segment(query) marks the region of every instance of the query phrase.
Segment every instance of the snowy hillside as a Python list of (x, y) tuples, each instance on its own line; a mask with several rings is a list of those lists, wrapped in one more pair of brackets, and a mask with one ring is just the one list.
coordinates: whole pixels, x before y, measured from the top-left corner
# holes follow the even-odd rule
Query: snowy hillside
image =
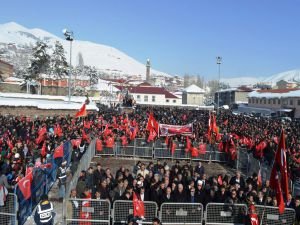
[(281, 80), (289, 81), (293, 81), (300, 82), (300, 69), (298, 70), (292, 70), (276, 74), (273, 75), (262, 80), (262, 82), (271, 84), (272, 86), (276, 85), (277, 82)]
[[(106, 73), (111, 74), (140, 75), (145, 79), (145, 65), (141, 63), (115, 48), (108, 46), (85, 41), (76, 40), (73, 42), (72, 57), (73, 62), (75, 62), (79, 52), (81, 52), (84, 60), (85, 65), (93, 66)], [(27, 48), (35, 44), (39, 40), (43, 41), (50, 46), (54, 46), (55, 41), (59, 41), (63, 44), (68, 61), (69, 53), (69, 42), (60, 37), (59, 37), (40, 29), (29, 29), (13, 22), (4, 24), (0, 24), (0, 48), (4, 46), (13, 49), (15, 45), (18, 48)], [(160, 75), (169, 76), (168, 74), (154, 70), (150, 70), (153, 75)]]
[(234, 78), (221, 78), (220, 81), (224, 83), (229, 85), (231, 87), (238, 87), (243, 85), (247, 86), (251, 86), (257, 84), (261, 80), (260, 78), (252, 77), (238, 77)]

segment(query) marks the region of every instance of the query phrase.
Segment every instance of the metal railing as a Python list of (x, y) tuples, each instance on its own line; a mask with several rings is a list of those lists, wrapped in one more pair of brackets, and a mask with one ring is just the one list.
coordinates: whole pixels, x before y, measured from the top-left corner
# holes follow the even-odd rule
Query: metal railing
[(213, 225), (218, 224), (225, 224), (229, 225), (230, 224), (239, 225), (243, 225), (244, 223), (244, 219), (247, 212), (247, 205), (243, 204), (236, 204), (216, 203), (209, 203), (206, 205), (205, 220), (207, 225), (209, 224)]
[(155, 159), (167, 159), (182, 160), (205, 161), (219, 162), (226, 163), (228, 158), (227, 153), (219, 151), (217, 145), (207, 145), (207, 148), (205, 154), (200, 154), (196, 157), (192, 157), (190, 152), (186, 152), (184, 144), (176, 142), (176, 148), (173, 155), (168, 147), (163, 141), (159, 139), (154, 142), (148, 143), (145, 139), (137, 138), (126, 146), (122, 146), (121, 142), (117, 141), (113, 148), (103, 147), (103, 151), (97, 151), (95, 155), (102, 156), (130, 157), (144, 158)]
[(203, 216), (203, 205), (200, 203), (164, 203), (161, 205), (160, 212), (160, 219), (162, 224), (177, 225), (181, 225), (186, 224), (191, 225), (202, 224)]
[(4, 203), (4, 206), (0, 206), (0, 224), (13, 225), (17, 225), (17, 214), (18, 210), (17, 197), (16, 195), (12, 193), (8, 193), (8, 194)]
[(111, 206), (110, 202), (106, 200), (86, 199), (76, 199), (78, 198), (72, 199), (68, 198), (66, 199), (65, 200), (65, 206), (64, 208), (66, 217), (65, 218), (65, 223), (63, 223), (68, 225), (79, 224), (93, 224), (106, 225), (110, 225), (110, 216), (111, 218), (110, 212)]
[(93, 139), (89, 145), (86, 151), (80, 160), (80, 163), (79, 163), (75, 172), (72, 177), (72, 179), (66, 185), (66, 192), (68, 196), (70, 192), (70, 191), (76, 187), (79, 176), (81, 171), (83, 170), (87, 170), (92, 160), (95, 155), (95, 147), (96, 139)]
[(256, 211), (261, 221), (262, 219), (263, 221), (262, 225), (263, 224), (281, 225), (284, 224), (294, 224), (295, 218), (295, 211), (294, 209), (286, 208), (283, 214), (279, 214), (278, 209), (278, 207), (264, 206), (260, 205), (256, 205)]
[[(127, 221), (128, 215), (133, 214), (133, 202), (131, 201), (117, 200), (113, 203), (112, 220), (112, 224), (119, 223), (123, 223), (121, 224), (127, 223)], [(156, 217), (157, 217), (158, 207), (156, 203), (156, 202), (145, 201), (144, 204), (145, 213), (144, 220), (141, 222), (144, 224), (152, 224), (152, 219)]]

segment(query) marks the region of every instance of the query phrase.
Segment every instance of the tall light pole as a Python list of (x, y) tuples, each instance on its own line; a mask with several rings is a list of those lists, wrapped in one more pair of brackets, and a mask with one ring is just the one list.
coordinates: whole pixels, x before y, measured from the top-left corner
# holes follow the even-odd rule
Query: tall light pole
[(219, 111), (220, 103), (220, 68), (222, 61), (222, 57), (218, 56), (216, 58), (216, 62), (218, 66), (218, 102), (217, 107), (218, 105), (217, 112)]
[(64, 35), (66, 40), (70, 42), (70, 57), (69, 70), (68, 87), (68, 100), (70, 104), (71, 96), (71, 77), (72, 61), (72, 43), (74, 39), (73, 34), (73, 32), (71, 31), (66, 30), (68, 29), (64, 29), (63, 32)]

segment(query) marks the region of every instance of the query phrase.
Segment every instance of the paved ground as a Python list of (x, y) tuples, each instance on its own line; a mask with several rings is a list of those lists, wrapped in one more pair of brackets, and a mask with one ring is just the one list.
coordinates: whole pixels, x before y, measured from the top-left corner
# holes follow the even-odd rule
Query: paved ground
[[(132, 159), (126, 158), (112, 158), (106, 157), (102, 158), (98, 157), (95, 157), (92, 162), (91, 164), (94, 165), (99, 162), (101, 163), (104, 168), (108, 167), (113, 171), (111, 172), (115, 175), (116, 171), (122, 166), (131, 170), (138, 160), (148, 163), (153, 160)], [(64, 223), (62, 223), (63, 219), (62, 217), (63, 211), (63, 204), (57, 200), (58, 192), (58, 188), (57, 183), (55, 183), (49, 193), (49, 198), (52, 202), (56, 213), (55, 222), (54, 224), (59, 225)], [(213, 175), (224, 174), (232, 175), (234, 172), (234, 170), (229, 168), (223, 164), (215, 163), (210, 163), (203, 162), (202, 164), (204, 165), (206, 174), (209, 176)], [(31, 225), (35, 224), (33, 219), (33, 215), (29, 217), (25, 224), (26, 225)], [(170, 166), (171, 165), (176, 162), (175, 161), (173, 162), (169, 160), (166, 160)], [(194, 161), (192, 165), (195, 165)], [(153, 162), (156, 163), (155, 159)]]

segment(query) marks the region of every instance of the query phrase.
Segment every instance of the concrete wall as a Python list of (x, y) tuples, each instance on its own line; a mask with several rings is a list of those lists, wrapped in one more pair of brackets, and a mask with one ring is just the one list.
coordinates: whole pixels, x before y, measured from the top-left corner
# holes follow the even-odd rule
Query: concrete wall
[(182, 97), (182, 104), (199, 105), (203, 105), (204, 94), (196, 93), (189, 93), (183, 92)]

